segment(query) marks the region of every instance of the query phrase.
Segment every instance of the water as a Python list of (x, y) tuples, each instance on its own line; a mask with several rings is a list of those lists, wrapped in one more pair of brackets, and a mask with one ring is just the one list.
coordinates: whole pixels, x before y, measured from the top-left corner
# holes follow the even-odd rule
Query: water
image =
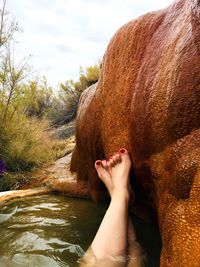
[[(81, 257), (92, 241), (104, 214), (106, 209), (106, 205), (98, 205), (88, 200), (73, 199), (58, 195), (46, 195), (27, 198), (21, 200), (4, 207), (0, 211), (0, 267), (54, 267), (59, 266), (64, 267), (78, 267), (77, 260)], [(135, 224), (140, 238), (146, 250), (150, 254), (148, 266), (153, 267), (159, 266), (160, 240), (157, 230), (153, 226), (145, 224), (139, 220), (135, 220)]]
[(24, 267), (49, 266), (68, 266), (73, 267), (78, 266), (77, 261), (92, 240), (104, 212), (105, 207), (101, 206), (99, 207), (90, 201), (68, 198), (62, 196), (50, 195), (38, 196), (24, 199), (14, 203), (1, 209), (0, 214), (0, 266)]

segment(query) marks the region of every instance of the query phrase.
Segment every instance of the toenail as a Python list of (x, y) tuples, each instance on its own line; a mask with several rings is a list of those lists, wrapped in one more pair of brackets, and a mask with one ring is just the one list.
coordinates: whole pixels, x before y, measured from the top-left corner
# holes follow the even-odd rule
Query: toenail
[(96, 160), (96, 165), (99, 165), (97, 166), (101, 165), (101, 161), (99, 159), (97, 162)]
[(118, 151), (121, 153), (125, 153), (126, 150), (123, 148)]

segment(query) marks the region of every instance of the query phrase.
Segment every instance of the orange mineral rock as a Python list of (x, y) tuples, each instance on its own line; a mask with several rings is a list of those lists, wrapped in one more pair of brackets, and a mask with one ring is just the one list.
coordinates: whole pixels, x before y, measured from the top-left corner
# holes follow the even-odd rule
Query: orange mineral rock
[(163, 244), (161, 256), (161, 267), (200, 267), (200, 261), (200, 106), (200, 0), (180, 0), (175, 2), (168, 8), (147, 14), (125, 25), (119, 29), (110, 42), (103, 59), (101, 75), (98, 84), (86, 90), (80, 100), (77, 120), (76, 137), (76, 146), (73, 153), (71, 165), (71, 170), (76, 171), (79, 180), (87, 180), (91, 194), (96, 199), (100, 198), (105, 189), (97, 177), (94, 167), (95, 160), (109, 157), (121, 147), (126, 147), (130, 152), (134, 168), (133, 178), (135, 187), (137, 204), (145, 206), (152, 212), (156, 213), (159, 224)]

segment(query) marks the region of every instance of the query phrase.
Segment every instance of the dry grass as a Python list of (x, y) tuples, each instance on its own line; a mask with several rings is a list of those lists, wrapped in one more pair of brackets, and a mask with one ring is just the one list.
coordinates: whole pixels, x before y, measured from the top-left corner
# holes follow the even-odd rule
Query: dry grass
[(75, 135), (71, 136), (65, 140), (55, 140), (54, 139), (52, 148), (53, 150), (54, 155), (56, 158), (60, 158), (63, 157), (68, 154), (71, 153), (74, 147), (75, 143), (75, 136), (73, 136)]
[(48, 133), (46, 130), (48, 127), (48, 123), (34, 118), (28, 118), (20, 114), (15, 120), (11, 120), (1, 132), (0, 139), (0, 158), (4, 160), (8, 171), (21, 171), (30, 170), (32, 167), (40, 165), (53, 159), (52, 151), (52, 143)]
[(20, 188), (29, 184), (40, 183), (44, 177), (46, 177), (46, 172), (42, 173), (46, 168), (59, 158), (63, 157), (71, 152), (75, 144), (75, 138), (73, 134), (65, 140), (53, 139), (49, 128), (48, 122), (44, 120), (39, 120), (35, 118), (28, 118), (22, 114), (19, 114), (7, 123), (5, 128), (0, 130), (0, 159), (4, 161), (6, 165), (6, 172), (3, 177), (0, 177), (0, 191)]

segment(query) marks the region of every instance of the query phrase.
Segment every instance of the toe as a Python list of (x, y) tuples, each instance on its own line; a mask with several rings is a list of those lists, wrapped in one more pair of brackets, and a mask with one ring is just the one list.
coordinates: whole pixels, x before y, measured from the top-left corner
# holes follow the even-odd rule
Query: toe
[(97, 160), (95, 163), (95, 168), (98, 169), (100, 167), (102, 167), (102, 161), (101, 160)]
[(114, 157), (115, 159), (116, 164), (121, 162), (121, 156), (119, 152), (115, 153)]
[(112, 166), (111, 162), (112, 164), (112, 158), (110, 158), (106, 161), (107, 163), (108, 168), (111, 168)]
[(121, 148), (119, 151), (121, 157), (121, 161), (123, 161), (127, 166), (127, 168), (130, 168), (132, 164), (130, 156), (128, 150), (124, 148)]
[(119, 152), (121, 155), (128, 154), (128, 152), (125, 148), (121, 148), (119, 151)]
[(105, 160), (100, 161), (102, 162), (102, 166), (106, 169), (108, 168), (107, 161)]
[(128, 160), (130, 158), (128, 150), (124, 148), (121, 148), (119, 151), (119, 152), (121, 159), (121, 160), (126, 159)]
[(115, 166), (118, 162), (118, 159), (116, 155), (117, 154), (113, 155), (113, 163)]
[(109, 167), (113, 167), (115, 164), (114, 158), (113, 155), (110, 159), (109, 157)]
[(105, 160), (97, 160), (95, 163), (95, 167), (98, 175), (101, 180), (105, 185), (107, 188), (109, 192), (111, 192), (111, 188), (112, 186), (109, 170), (107, 163), (107, 161)]

